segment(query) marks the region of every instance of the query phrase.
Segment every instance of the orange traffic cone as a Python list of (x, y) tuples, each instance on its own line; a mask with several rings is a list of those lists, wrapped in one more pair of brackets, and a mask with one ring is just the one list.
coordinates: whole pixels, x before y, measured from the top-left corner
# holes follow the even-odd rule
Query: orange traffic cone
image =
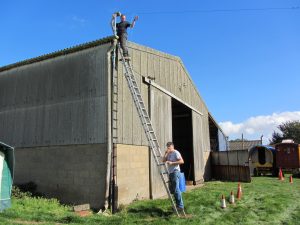
[(284, 181), (283, 172), (282, 174), (282, 169), (280, 167), (279, 172), (279, 174), (278, 179), (282, 181), (283, 179)]
[(229, 202), (230, 204), (234, 204), (235, 202), (235, 198), (232, 190), (229, 198)]
[(242, 190), (240, 182), (238, 185), (237, 195), (237, 199), (239, 199), (239, 201), (242, 197)]
[(224, 209), (226, 208), (226, 203), (224, 195), (222, 195), (221, 202), (221, 208)]
[(289, 179), (290, 184), (293, 184), (293, 179), (292, 174)]

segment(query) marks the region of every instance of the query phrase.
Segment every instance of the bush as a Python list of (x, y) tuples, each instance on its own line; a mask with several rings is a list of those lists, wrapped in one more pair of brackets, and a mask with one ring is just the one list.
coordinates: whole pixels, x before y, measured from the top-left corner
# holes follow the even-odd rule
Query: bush
[(19, 187), (15, 186), (13, 186), (12, 191), (12, 195), (14, 198), (21, 199), (27, 197), (32, 197), (32, 193), (28, 192), (25, 192), (21, 191)]
[(18, 189), (20, 192), (27, 193), (26, 195), (32, 197), (44, 197), (45, 195), (41, 193), (37, 192), (37, 184), (36, 184), (33, 182), (29, 182), (27, 183), (19, 184), (15, 185)]

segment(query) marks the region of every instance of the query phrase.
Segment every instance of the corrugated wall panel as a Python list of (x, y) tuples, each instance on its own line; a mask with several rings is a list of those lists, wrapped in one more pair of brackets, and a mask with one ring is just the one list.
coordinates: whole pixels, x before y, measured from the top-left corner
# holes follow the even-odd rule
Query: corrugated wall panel
[(6, 71), (0, 73), (0, 138), (11, 145), (20, 147), (58, 145), (101, 143), (106, 143), (106, 129), (107, 121), (106, 117), (107, 99), (107, 57), (106, 53), (111, 44), (107, 44), (100, 46), (30, 64)]

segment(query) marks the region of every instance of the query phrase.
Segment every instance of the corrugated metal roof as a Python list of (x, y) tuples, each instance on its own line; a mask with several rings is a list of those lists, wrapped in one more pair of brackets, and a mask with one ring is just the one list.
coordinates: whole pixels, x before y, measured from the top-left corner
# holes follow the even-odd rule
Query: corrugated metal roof
[(109, 36), (104, 38), (89, 42), (71, 47), (67, 48), (47, 54), (43, 55), (33, 58), (22, 61), (12, 64), (1, 67), (0, 68), (0, 72), (14, 68), (21, 66), (30, 64), (59, 56), (68, 54), (82, 50), (93, 47), (103, 44), (111, 42), (114, 38), (115, 40), (115, 36)]
[(232, 150), (240, 150), (249, 149), (255, 146), (260, 145), (261, 145), (261, 140), (254, 140), (248, 141), (244, 140), (246, 141), (229, 141), (229, 149)]

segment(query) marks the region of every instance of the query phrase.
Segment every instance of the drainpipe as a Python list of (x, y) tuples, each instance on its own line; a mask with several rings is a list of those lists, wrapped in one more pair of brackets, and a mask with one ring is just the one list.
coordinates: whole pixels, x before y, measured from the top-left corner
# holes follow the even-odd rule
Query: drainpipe
[(112, 133), (111, 114), (111, 79), (112, 75), (111, 71), (115, 68), (111, 68), (112, 66), (111, 61), (111, 52), (115, 50), (116, 48), (117, 43), (117, 39), (113, 39), (112, 43), (110, 47), (107, 52), (107, 159), (106, 176), (106, 180), (105, 191), (106, 189), (105, 196), (105, 202), (104, 206), (105, 210), (107, 210), (110, 204), (111, 199), (110, 198), (110, 184), (112, 173), (111, 169), (112, 163), (112, 138), (111, 131)]

